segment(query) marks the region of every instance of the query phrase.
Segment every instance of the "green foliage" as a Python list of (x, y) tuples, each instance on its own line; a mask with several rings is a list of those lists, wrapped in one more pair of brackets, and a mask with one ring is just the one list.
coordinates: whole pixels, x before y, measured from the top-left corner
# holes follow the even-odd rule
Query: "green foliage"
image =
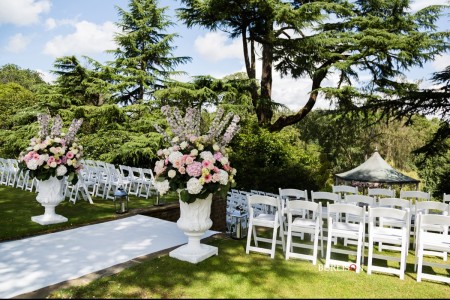
[(165, 14), (166, 8), (157, 8), (157, 0), (131, 0), (128, 5), (129, 11), (117, 7), (120, 20), (117, 24), (122, 31), (116, 34), (114, 39), (119, 47), (117, 49), (107, 51), (114, 54), (115, 58), (111, 65), (114, 71), (113, 79), (117, 84), (117, 93), (115, 97), (119, 103), (125, 104), (142, 103), (151, 99), (154, 92), (163, 87), (170, 76), (183, 74), (174, 70), (176, 66), (190, 61), (190, 57), (174, 57), (171, 52), (176, 48), (171, 45), (178, 35), (164, 33), (173, 24)]
[(330, 174), (322, 169), (319, 159), (318, 148), (312, 145), (308, 145), (300, 141), (294, 130), (290, 130), (286, 129), (278, 133), (271, 133), (264, 129), (259, 128), (254, 120), (252, 125), (242, 129), (230, 146), (234, 149), (229, 159), (233, 162), (233, 167), (237, 169), (237, 173), (236, 178), (237, 188), (247, 190), (254, 189), (268, 192), (277, 193), (279, 188), (293, 188), (313, 190), (323, 189)]
[(15, 83), (20, 85), (24, 88), (28, 90), (34, 91), (37, 85), (46, 84), (42, 78), (41, 79), (41, 74), (36, 71), (28, 69), (22, 69), (18, 66), (14, 64), (4, 64), (0, 69), (0, 84)]
[[(189, 27), (200, 26), (212, 31), (221, 30), (227, 33), (229, 37), (242, 39), (247, 76), (252, 80), (256, 79), (256, 42), (261, 50), (261, 86), (254, 85), (251, 94), (252, 102), (259, 124), (268, 128), (272, 131), (278, 131), (287, 126), (299, 123), (312, 110), (320, 93), (324, 92), (328, 99), (339, 103), (338, 107), (353, 106), (355, 102), (369, 100), (395, 100), (402, 93), (400, 81), (404, 72), (411, 68), (432, 60), (438, 55), (444, 53), (448, 48), (448, 32), (436, 32), (435, 23), (446, 6), (432, 5), (413, 14), (410, 9), (411, 0), (386, 1), (382, 0), (368, 1), (289, 1), (275, 0), (265, 1), (243, 0), (232, 6), (227, 0), (182, 0), (183, 7), (177, 10), (179, 18)], [(297, 99), (301, 103), (306, 103), (303, 108), (287, 116), (281, 115), (273, 121), (277, 106), (273, 105), (272, 92), (272, 66), (282, 74), (298, 78), (306, 76), (312, 80), (309, 99)], [(326, 88), (322, 87), (323, 81), (332, 74), (336, 74), (340, 77), (336, 84)], [(416, 84), (406, 83), (412, 88)]]

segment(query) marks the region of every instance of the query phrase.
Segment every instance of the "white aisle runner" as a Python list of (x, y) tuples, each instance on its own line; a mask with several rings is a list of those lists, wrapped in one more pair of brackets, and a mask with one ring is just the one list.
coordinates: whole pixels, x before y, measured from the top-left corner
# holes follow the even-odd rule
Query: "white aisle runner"
[[(153, 253), (187, 243), (187, 238), (175, 223), (155, 218), (139, 215), (107, 222), (15, 241), (0, 243), (0, 298), (9, 298), (68, 280), (74, 279), (130, 260), (137, 257)], [(218, 232), (212, 231), (207, 231), (204, 237), (210, 236)]]

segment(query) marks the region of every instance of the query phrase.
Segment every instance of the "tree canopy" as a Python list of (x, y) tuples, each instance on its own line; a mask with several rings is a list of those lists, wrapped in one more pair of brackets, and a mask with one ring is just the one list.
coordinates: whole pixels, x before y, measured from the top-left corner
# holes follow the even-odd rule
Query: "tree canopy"
[[(445, 6), (430, 6), (415, 12), (410, 11), (411, 1), (403, 0), (344, 1), (340, 0), (328, 1), (235, 0), (180, 0), (184, 7), (178, 9), (178, 16), (188, 27), (199, 26), (212, 30), (222, 30), (232, 38), (241, 37), (247, 74), (250, 79), (256, 81), (256, 57), (260, 53), (262, 70), (259, 89), (255, 81), (252, 92), (252, 102), (260, 125), (266, 127), (271, 131), (276, 131), (299, 122), (313, 109), (321, 91), (327, 98), (337, 101), (338, 106), (354, 105), (355, 101), (363, 101), (385, 97), (395, 97), (396, 91), (385, 88), (395, 84), (404, 72), (415, 66), (419, 66), (447, 50), (448, 32), (436, 32), (436, 22)], [(304, 106), (290, 115), (280, 115), (274, 120), (274, 103), (272, 97), (272, 85), (273, 69), (278, 70), (281, 74), (299, 78), (306, 75), (312, 81), (308, 99), (297, 99), (306, 102)], [(334, 85), (329, 87), (322, 86), (324, 80), (335, 75), (338, 79)], [(363, 74), (371, 77), (366, 81), (361, 80)]]

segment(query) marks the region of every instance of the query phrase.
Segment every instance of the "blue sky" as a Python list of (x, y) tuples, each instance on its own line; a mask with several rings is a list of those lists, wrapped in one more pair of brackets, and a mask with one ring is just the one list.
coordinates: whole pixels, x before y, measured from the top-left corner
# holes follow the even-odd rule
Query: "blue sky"
[[(66, 55), (76, 55), (79, 59), (83, 54), (103, 63), (112, 58), (103, 51), (115, 48), (112, 38), (115, 28), (114, 22), (119, 21), (116, 6), (128, 10), (128, 0), (0, 0), (0, 66), (9, 63), (41, 72), (48, 81), (53, 78), (50, 72), (53, 68), (54, 58)], [(178, 33), (180, 37), (174, 41), (176, 56), (192, 56), (192, 62), (179, 67), (190, 75), (210, 75), (220, 78), (226, 75), (244, 70), (240, 39), (229, 40), (223, 32), (209, 32), (198, 27), (188, 29), (173, 17), (172, 22), (178, 23), (169, 31)], [(310, 89), (310, 81), (306, 79), (294, 80), (290, 78), (283, 78), (274, 74), (273, 100), (286, 104), (291, 109), (299, 109), (306, 102), (307, 93)], [(450, 56), (449, 52), (421, 68), (414, 69), (408, 75), (408, 80), (424, 80), (423, 87), (431, 85), (426, 80), (432, 72), (439, 71), (450, 64)], [(418, 0), (413, 2), (412, 9), (414, 11), (427, 5), (438, 4), (450, 4), (450, 0)], [(170, 0), (159, 0), (159, 6), (168, 6), (167, 15), (174, 15), (174, 9), (180, 5), (180, 1)], [(441, 29), (449, 30), (448, 11), (446, 16), (439, 21)], [(316, 107), (328, 107), (328, 103), (322, 100)], [(329, 81), (330, 85), (335, 79), (330, 77)]]

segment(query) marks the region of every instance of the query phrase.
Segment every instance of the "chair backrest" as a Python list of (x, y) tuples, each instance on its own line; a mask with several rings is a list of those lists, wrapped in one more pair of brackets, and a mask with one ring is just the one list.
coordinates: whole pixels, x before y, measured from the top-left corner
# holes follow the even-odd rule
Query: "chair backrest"
[[(418, 230), (423, 232), (428, 230), (434, 226), (450, 227), (450, 216), (443, 215), (429, 214), (420, 214), (418, 217), (419, 220), (418, 225)], [(441, 231), (443, 235), (447, 236), (448, 239), (448, 233), (444, 232), (446, 231)]]
[(313, 191), (311, 191), (311, 200), (314, 202), (320, 202), (321, 200), (325, 200), (326, 202), (330, 202), (335, 203), (339, 201), (340, 201), (339, 195), (335, 193), (329, 192), (325, 192), (317, 191), (319, 192)]
[(396, 208), (407, 209), (411, 209), (411, 201), (406, 199), (392, 197), (388, 197), (386, 198), (380, 198), (378, 204), (379, 207), (387, 207)]
[[(312, 218), (315, 219), (321, 219), (322, 217), (321, 215), (322, 207), (321, 203), (316, 203), (311, 201), (301, 200), (291, 200), (286, 203), (286, 212), (288, 213), (288, 217), (294, 215), (305, 215), (302, 213), (306, 210), (312, 212)], [(310, 214), (306, 214), (307, 216)]]
[(431, 213), (444, 215), (448, 215), (449, 211), (449, 204), (441, 203), (443, 202), (433, 201), (420, 201), (422, 202), (417, 202), (415, 206), (416, 214), (416, 215), (420, 213), (425, 214), (431, 214)]
[(378, 188), (368, 188), (368, 195), (371, 196), (376, 196), (374, 197), (378, 199), (383, 197), (379, 197), (382, 196), (394, 198), (395, 196), (395, 190), (390, 189)]
[(286, 198), (299, 200), (301, 199), (308, 200), (308, 195), (307, 190), (293, 189), (287, 188), (285, 189), (279, 188), (279, 196), (284, 199), (286, 199)]
[(247, 194), (247, 199), (249, 214), (252, 218), (252, 216), (256, 216), (258, 213), (258, 209), (254, 209), (262, 205), (263, 206), (270, 206), (271, 209), (269, 211), (275, 212), (275, 213), (277, 217), (280, 211), (281, 213), (281, 203), (280, 198), (263, 195), (253, 194)]
[(374, 197), (369, 196), (365, 195), (359, 195), (347, 194), (349, 195), (345, 195), (344, 200), (345, 203), (350, 204), (367, 206), (372, 207), (376, 206), (376, 202)]
[(400, 198), (404, 199), (408, 199), (413, 201), (413, 204), (420, 201), (428, 201), (432, 198), (431, 197), (430, 193), (421, 191), (407, 191), (401, 190), (400, 193)]
[(407, 232), (409, 225), (408, 215), (408, 211), (406, 210), (399, 209), (387, 207), (377, 207), (373, 208), (369, 207), (368, 210), (368, 217), (369, 229), (376, 227), (382, 227), (384, 223), (375, 221), (378, 219), (384, 218), (388, 218), (392, 220), (400, 221), (400, 223), (390, 223), (390, 226), (395, 227), (402, 227)]
[(360, 223), (364, 223), (365, 221), (365, 209), (356, 205), (343, 203), (338, 203), (332, 204), (328, 203), (327, 205), (328, 211), (328, 218), (332, 220), (337, 219), (333, 217), (340, 215), (338, 214), (345, 214), (354, 217), (355, 221)]
[(332, 188), (332, 192), (338, 194), (340, 198), (339, 202), (344, 200), (344, 196), (348, 194), (358, 194), (358, 188), (356, 187), (345, 185), (333, 185)]

